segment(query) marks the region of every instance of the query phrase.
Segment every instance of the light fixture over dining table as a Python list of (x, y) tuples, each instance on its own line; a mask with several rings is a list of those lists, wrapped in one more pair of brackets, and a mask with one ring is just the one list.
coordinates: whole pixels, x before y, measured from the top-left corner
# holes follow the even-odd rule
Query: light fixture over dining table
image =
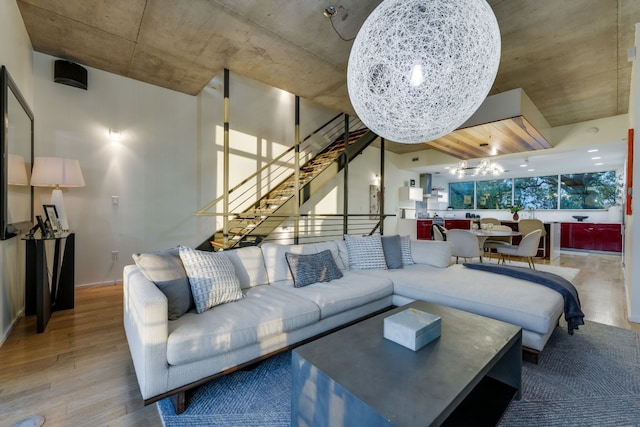
[(475, 176), (498, 176), (504, 173), (504, 168), (496, 162), (492, 162), (486, 158), (482, 158), (477, 166), (470, 166), (467, 160), (461, 160), (456, 167), (450, 168), (450, 173), (457, 176), (459, 178), (463, 178), (468, 175)]

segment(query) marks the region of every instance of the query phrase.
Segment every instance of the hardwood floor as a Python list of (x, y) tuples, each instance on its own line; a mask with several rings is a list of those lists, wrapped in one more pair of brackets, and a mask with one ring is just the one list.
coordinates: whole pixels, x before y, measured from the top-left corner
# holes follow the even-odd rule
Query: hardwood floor
[(54, 313), (44, 333), (35, 334), (35, 317), (21, 318), (0, 351), (0, 426), (9, 426), (31, 415), (43, 415), (46, 419), (45, 426), (155, 426), (162, 425), (155, 405), (143, 406), (124, 333), (122, 317), (122, 285), (76, 289), (76, 300), (74, 309)]
[[(47, 419), (45, 426), (160, 426), (161, 422), (155, 405), (143, 406), (122, 325), (122, 285), (77, 289), (75, 309), (54, 313), (45, 332), (41, 334), (35, 334), (35, 317), (21, 318), (0, 350), (0, 426), (9, 426), (31, 415), (42, 415)], [(586, 319), (640, 332), (640, 324), (627, 323), (626, 302), (620, 256), (563, 253), (553, 264), (581, 269), (574, 283), (579, 291)]]

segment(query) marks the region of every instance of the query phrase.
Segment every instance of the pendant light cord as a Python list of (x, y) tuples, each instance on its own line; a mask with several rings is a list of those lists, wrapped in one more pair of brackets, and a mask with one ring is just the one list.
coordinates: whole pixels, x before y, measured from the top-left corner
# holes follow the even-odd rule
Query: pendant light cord
[(340, 37), (340, 39), (346, 42), (352, 41), (355, 40), (356, 37), (350, 38), (348, 39), (343, 37), (338, 31), (335, 26), (333, 22), (333, 16), (330, 16), (329, 19), (331, 23), (331, 25), (336, 34)]

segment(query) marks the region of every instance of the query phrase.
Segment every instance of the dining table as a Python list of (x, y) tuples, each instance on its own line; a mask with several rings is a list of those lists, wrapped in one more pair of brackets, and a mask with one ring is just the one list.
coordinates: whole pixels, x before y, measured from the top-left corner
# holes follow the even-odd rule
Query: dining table
[(484, 251), (484, 244), (486, 240), (490, 237), (495, 237), (499, 236), (506, 237), (510, 237), (521, 236), (520, 232), (513, 230), (510, 231), (504, 230), (480, 229), (470, 230), (473, 234), (475, 234), (478, 239), (478, 243), (481, 251)]

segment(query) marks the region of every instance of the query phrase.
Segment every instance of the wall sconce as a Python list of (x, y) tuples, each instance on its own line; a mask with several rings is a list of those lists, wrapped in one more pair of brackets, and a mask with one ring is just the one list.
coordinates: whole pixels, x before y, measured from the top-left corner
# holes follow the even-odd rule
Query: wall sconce
[(114, 142), (119, 142), (121, 138), (121, 135), (119, 131), (111, 129), (109, 129), (109, 136), (111, 141)]
[(85, 183), (81, 169), (78, 160), (53, 157), (35, 157), (31, 181), (31, 185), (35, 187), (54, 187), (51, 197), (51, 204), (56, 205), (57, 214), (63, 231), (68, 231), (69, 227), (63, 200), (61, 188), (68, 187), (84, 187)]

